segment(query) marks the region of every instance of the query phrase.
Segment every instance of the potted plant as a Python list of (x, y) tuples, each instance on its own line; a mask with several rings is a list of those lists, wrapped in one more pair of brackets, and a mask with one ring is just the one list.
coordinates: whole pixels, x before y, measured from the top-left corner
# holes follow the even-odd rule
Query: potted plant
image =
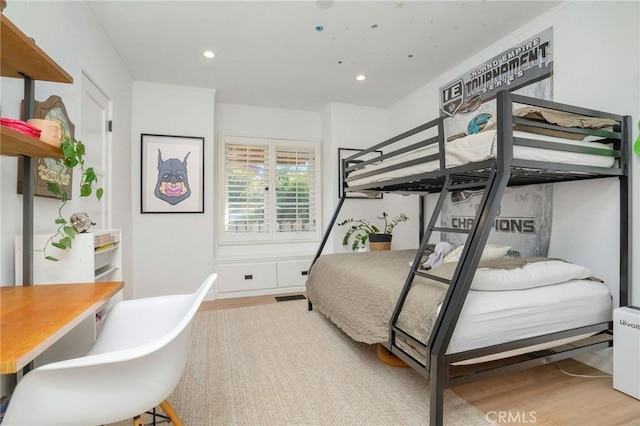
[[(80, 172), (80, 197), (89, 197), (95, 191), (95, 196), (100, 201), (104, 193), (103, 188), (96, 186), (98, 180), (93, 167), (85, 167), (84, 157), (85, 153), (85, 145), (80, 141), (74, 139), (63, 133), (60, 146), (63, 156), (57, 171), (58, 177), (61, 176), (69, 170), (77, 167)], [(55, 224), (58, 225), (57, 231), (47, 240), (43, 249), (41, 250), (44, 254), (46, 259), (53, 261), (58, 261), (59, 259), (53, 256), (47, 254), (46, 250), (49, 244), (59, 249), (64, 250), (71, 248), (73, 239), (75, 238), (76, 230), (67, 220), (63, 215), (62, 212), (69, 199), (69, 194), (61, 187), (59, 178), (47, 183), (47, 189), (52, 193), (61, 198), (61, 204), (58, 210), (58, 216), (55, 220)]]
[(343, 226), (350, 225), (350, 226), (343, 238), (342, 245), (349, 245), (349, 241), (353, 236), (353, 241), (350, 248), (354, 251), (365, 247), (367, 240), (369, 240), (370, 250), (374, 251), (381, 250), (389, 250), (391, 245), (392, 233), (394, 229), (400, 222), (406, 222), (409, 218), (403, 213), (399, 214), (391, 219), (387, 213), (383, 212), (381, 217), (377, 218), (384, 221), (384, 225), (380, 228), (363, 219), (357, 219), (351, 218), (338, 223), (338, 226)]

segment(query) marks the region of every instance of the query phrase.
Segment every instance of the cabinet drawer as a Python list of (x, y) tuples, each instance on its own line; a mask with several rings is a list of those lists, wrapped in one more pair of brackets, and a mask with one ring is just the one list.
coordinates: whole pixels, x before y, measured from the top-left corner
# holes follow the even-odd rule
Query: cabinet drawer
[(258, 262), (256, 263), (216, 265), (216, 271), (219, 275), (216, 283), (218, 292), (231, 292), (277, 288), (277, 269), (276, 262)]
[(311, 259), (306, 260), (278, 261), (278, 288), (305, 286), (309, 268), (311, 263)]

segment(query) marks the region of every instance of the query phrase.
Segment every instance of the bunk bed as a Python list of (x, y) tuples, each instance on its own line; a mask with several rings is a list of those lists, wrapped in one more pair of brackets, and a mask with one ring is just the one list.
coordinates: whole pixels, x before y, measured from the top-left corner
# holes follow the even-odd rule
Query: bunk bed
[[(631, 117), (614, 114), (517, 95), (502, 90), (497, 96), (496, 121), (479, 134), (445, 142), (443, 117), (438, 118), (373, 146), (343, 160), (342, 185), (345, 191), (375, 194), (384, 192), (420, 194), (421, 200), (420, 247), (416, 250), (321, 255), (346, 198), (342, 196), (329, 223), (312, 264), (307, 282), (309, 310), (315, 307), (356, 340), (380, 344), (429, 380), (430, 392), (430, 425), (443, 425), (444, 389), (501, 373), (548, 363), (612, 346), (611, 298), (607, 287), (591, 278), (588, 269), (573, 265), (580, 272), (559, 272), (559, 280), (525, 284), (504, 271), (532, 267), (549, 271), (552, 265), (567, 263), (557, 259), (540, 258), (485, 260), (487, 241), (506, 187), (602, 178), (618, 178), (620, 194), (620, 306), (627, 306), (631, 269), (631, 176), (630, 163)], [(448, 193), (463, 190), (484, 190), (472, 227), (466, 230), (437, 226), (437, 221)], [(458, 260), (426, 271), (419, 268), (433, 232), (466, 232), (467, 236)], [(524, 320), (536, 325), (509, 335), (498, 331), (496, 323), (513, 320), (532, 309), (522, 302), (529, 299), (542, 300), (537, 307), (541, 317), (556, 318), (550, 325), (525, 315)], [(491, 303), (514, 308), (512, 316), (474, 327), (478, 315), (486, 315)], [(434, 212), (425, 228), (423, 221), (423, 197), (430, 192), (439, 194)], [(508, 283), (511, 291), (486, 291), (495, 282)], [(371, 158), (366, 155), (382, 149), (382, 155)], [(457, 369), (459, 364), (471, 364), (472, 368)], [(579, 317), (568, 313), (570, 306)], [(501, 358), (500, 363), (486, 362)]]

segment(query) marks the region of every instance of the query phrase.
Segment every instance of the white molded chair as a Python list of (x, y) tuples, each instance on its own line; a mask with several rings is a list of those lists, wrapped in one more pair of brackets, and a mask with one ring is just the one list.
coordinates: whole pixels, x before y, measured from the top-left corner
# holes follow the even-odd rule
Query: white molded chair
[(176, 426), (182, 423), (166, 400), (177, 385), (184, 371), (189, 351), (192, 320), (200, 305), (218, 275), (212, 273), (197, 291), (191, 294), (154, 297), (120, 302), (112, 308), (96, 341), (86, 356), (44, 365), (29, 372), (18, 382), (2, 422), (4, 426), (93, 426), (115, 422), (134, 417), (159, 405)]

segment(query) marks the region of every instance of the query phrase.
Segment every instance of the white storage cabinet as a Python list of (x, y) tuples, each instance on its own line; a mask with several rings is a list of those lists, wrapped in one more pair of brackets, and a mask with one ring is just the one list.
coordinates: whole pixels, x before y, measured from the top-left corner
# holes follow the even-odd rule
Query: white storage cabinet
[(263, 295), (305, 291), (305, 284), (312, 257), (306, 258), (287, 258), (270, 260), (248, 261), (230, 261), (217, 263), (214, 268), (218, 275), (215, 286), (216, 298), (226, 298)]
[[(57, 258), (58, 262), (46, 260), (42, 252), (34, 252), (33, 256), (34, 272), (33, 284), (85, 283), (89, 282), (122, 281), (121, 267), (122, 261), (120, 245), (121, 230), (104, 230), (77, 234), (72, 244), (72, 248), (67, 250), (61, 250), (49, 245), (46, 253)], [(15, 259), (16, 283), (22, 283), (22, 236), (16, 236), (16, 254)], [(34, 250), (42, 249), (51, 234), (39, 234), (34, 236)]]

